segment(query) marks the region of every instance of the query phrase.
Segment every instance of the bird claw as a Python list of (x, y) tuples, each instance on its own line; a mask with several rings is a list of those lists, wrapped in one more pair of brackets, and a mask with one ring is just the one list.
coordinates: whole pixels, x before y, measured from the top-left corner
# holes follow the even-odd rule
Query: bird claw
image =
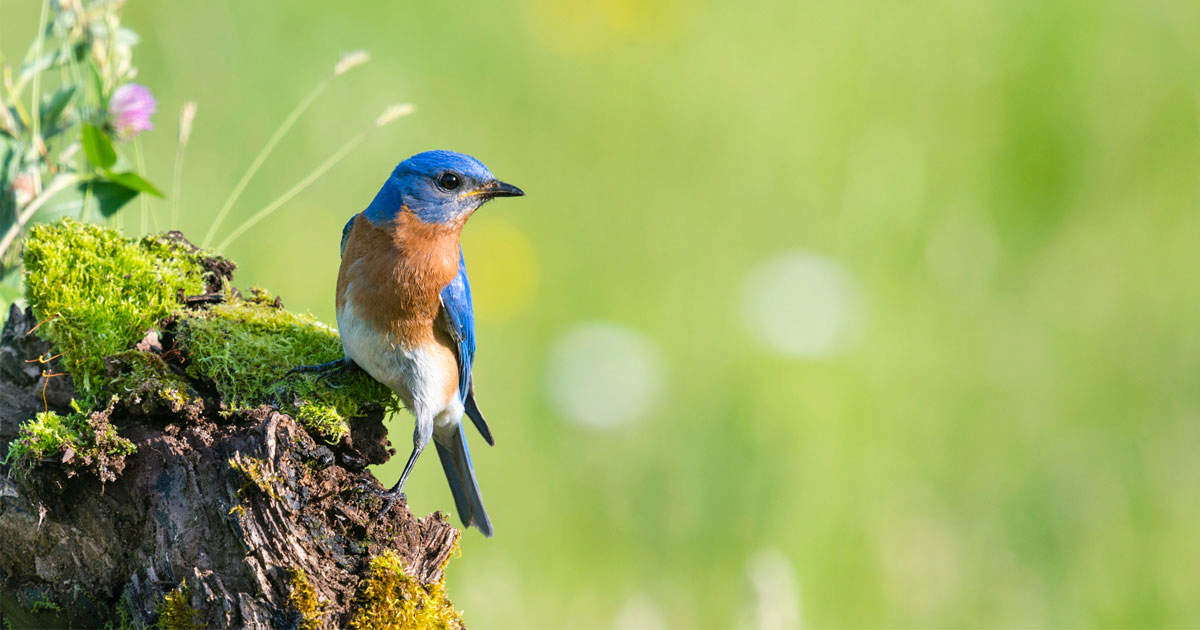
[[(294, 374), (307, 373), (317, 373), (318, 375), (313, 384), (318, 384), (322, 380), (328, 377), (343, 373), (354, 365), (353, 362), (343, 358), (319, 364), (296, 366), (287, 371), (284, 378), (286, 378)], [(337, 389), (343, 386), (330, 384), (329, 387)]]
[(384, 501), (383, 508), (373, 517), (373, 522), (377, 524), (381, 522), (386, 515), (390, 512), (398, 500), (402, 500), (406, 503), (407, 500), (404, 492), (397, 490), (390, 490), (377, 493)]
[(290, 369), (286, 372), (285, 376), (291, 375), (297, 373), (328, 373), (334, 371), (339, 371), (345, 368), (347, 363), (345, 359), (338, 359), (318, 364), (296, 366)]
[[(322, 380), (338, 374), (343, 373), (346, 368), (342, 367), (343, 368), (334, 368), (329, 371), (321, 373), (314, 381), (314, 385), (320, 384)], [(340, 389), (344, 387), (344, 385), (335, 384), (331, 382), (327, 384), (330, 389)]]

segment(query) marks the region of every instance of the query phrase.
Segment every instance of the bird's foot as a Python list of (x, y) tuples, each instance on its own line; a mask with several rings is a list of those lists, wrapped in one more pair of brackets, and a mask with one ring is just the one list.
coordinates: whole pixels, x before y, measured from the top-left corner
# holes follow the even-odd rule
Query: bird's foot
[(343, 358), (319, 364), (298, 366), (291, 369), (285, 374), (285, 377), (293, 374), (302, 373), (317, 373), (318, 376), (315, 382), (319, 383), (322, 379), (342, 373), (354, 366), (353, 362), (346, 358)]
[(383, 500), (383, 507), (374, 517), (372, 522), (376, 524), (380, 523), (383, 519), (392, 509), (395, 505), (397, 501), (407, 501), (405, 493), (397, 488), (386, 491), (376, 491), (378, 496)]
[(348, 361), (344, 358), (338, 359), (318, 364), (306, 365), (298, 366), (290, 369), (285, 375), (290, 375), (296, 373), (328, 373), (340, 371), (346, 368)]

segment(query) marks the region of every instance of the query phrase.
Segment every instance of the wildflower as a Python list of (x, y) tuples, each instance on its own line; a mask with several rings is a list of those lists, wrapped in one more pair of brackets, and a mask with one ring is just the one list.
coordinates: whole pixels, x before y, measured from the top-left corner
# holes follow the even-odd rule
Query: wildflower
[(148, 88), (139, 84), (128, 83), (116, 88), (109, 102), (109, 109), (117, 136), (123, 139), (129, 139), (142, 132), (153, 128), (150, 118), (156, 111), (157, 103)]

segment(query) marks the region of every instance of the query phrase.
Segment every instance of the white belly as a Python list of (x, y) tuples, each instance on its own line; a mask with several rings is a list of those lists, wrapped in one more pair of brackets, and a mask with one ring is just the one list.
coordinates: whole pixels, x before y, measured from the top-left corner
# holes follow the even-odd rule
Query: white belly
[(432, 421), (438, 428), (459, 423), (464, 409), (456, 392), (447, 397), (448, 380), (432, 351), (423, 347), (409, 347), (380, 333), (366, 321), (355, 314), (348, 299), (337, 315), (338, 326), (345, 355), (374, 378), (396, 392), (420, 422)]

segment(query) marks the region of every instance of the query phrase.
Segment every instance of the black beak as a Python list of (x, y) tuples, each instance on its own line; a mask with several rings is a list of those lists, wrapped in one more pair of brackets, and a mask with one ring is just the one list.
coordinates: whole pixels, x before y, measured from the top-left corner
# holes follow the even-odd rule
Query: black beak
[(519, 188), (510, 184), (496, 180), (493, 180), (480, 187), (478, 194), (486, 198), (509, 197), (515, 197), (524, 196), (525, 193)]

